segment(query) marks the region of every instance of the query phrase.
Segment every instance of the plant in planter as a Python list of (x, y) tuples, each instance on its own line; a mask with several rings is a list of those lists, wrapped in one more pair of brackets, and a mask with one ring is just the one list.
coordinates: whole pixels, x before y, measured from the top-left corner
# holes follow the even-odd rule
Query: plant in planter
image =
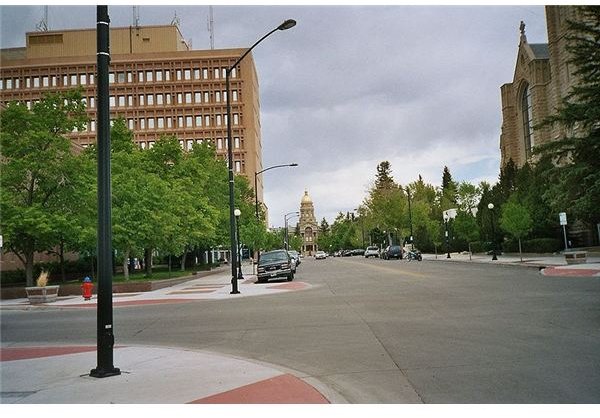
[(47, 303), (56, 301), (58, 294), (59, 289), (59, 285), (54, 285), (48, 286), (48, 277), (49, 273), (46, 271), (42, 271), (36, 282), (36, 286), (32, 287), (26, 287), (25, 289), (30, 303), (32, 304)]

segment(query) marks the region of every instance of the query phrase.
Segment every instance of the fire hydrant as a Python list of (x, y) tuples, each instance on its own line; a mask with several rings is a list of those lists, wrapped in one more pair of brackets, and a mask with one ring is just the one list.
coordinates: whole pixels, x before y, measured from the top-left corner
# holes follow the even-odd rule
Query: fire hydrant
[(82, 290), (82, 294), (84, 298), (86, 301), (90, 300), (92, 296), (93, 284), (91, 281), (90, 277), (85, 277), (83, 282), (81, 286)]

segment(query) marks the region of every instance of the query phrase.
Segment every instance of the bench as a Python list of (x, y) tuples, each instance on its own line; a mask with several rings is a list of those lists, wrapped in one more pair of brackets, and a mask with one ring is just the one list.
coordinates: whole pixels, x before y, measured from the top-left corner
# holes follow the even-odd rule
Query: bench
[(587, 262), (587, 251), (569, 251), (564, 253), (567, 264), (583, 264)]

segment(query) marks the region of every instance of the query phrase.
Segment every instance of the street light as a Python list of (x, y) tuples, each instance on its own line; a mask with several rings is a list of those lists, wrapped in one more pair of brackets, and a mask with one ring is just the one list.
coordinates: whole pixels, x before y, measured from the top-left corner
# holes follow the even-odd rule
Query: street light
[(443, 211), (443, 218), (445, 225), (445, 235), (446, 241), (447, 257), (445, 258), (451, 258), (450, 254), (449, 243), (449, 236), (448, 225), (449, 221), (456, 217), (457, 213), (457, 209), (449, 209), (445, 211)]
[(230, 213), (230, 242), (232, 278), (231, 279), (232, 289), (231, 294), (238, 294), (236, 271), (236, 265), (237, 251), (235, 239), (236, 232), (235, 228), (234, 199), (234, 182), (232, 142), (231, 110), (230, 93), (230, 79), (231, 73), (243, 59), (255, 47), (266, 38), (277, 30), (286, 30), (296, 25), (296, 20), (288, 19), (274, 29), (269, 32), (252, 45), (245, 53), (240, 56), (235, 63), (226, 70), (226, 96), (227, 118), (227, 134), (228, 156), (229, 201)]
[(410, 229), (410, 236), (411, 246), (411, 250), (414, 250), (413, 237), (412, 215), (411, 206), (411, 200), (410, 189), (408, 186), (406, 187), (408, 198), (409, 217)]
[[(284, 215), (285, 234), (284, 239), (284, 245), (286, 250), (288, 250), (289, 246), (288, 233), (288, 220), (294, 217), (294, 216), (298, 216), (301, 214), (297, 211), (293, 212), (290, 212)], [(289, 217), (288, 219), (288, 215), (292, 215)]]
[(255, 211), (257, 220), (259, 218), (258, 205), (257, 184), (257, 176), (262, 173), (269, 170), (276, 168), (285, 167), (295, 167), (299, 165), (296, 163), (293, 163), (289, 164), (277, 165), (269, 167), (257, 172), (255, 172), (254, 184), (255, 200)]
[(493, 257), (492, 255), (492, 260), (497, 260), (496, 252), (495, 235), (494, 214), (494, 204), (489, 202), (488, 207), (488, 208), (491, 212), (491, 217), (490, 217), (492, 229), (492, 251)]
[(241, 211), (237, 208), (234, 210), (234, 214), (236, 219), (236, 234), (237, 240), (236, 244), (238, 249), (239, 249), (238, 254), (238, 274), (237, 278), (238, 280), (242, 280), (244, 279), (242, 273), (241, 265), (242, 259), (241, 253), (242, 251), (241, 246), (241, 242), (239, 230), (239, 219), (241, 215)]

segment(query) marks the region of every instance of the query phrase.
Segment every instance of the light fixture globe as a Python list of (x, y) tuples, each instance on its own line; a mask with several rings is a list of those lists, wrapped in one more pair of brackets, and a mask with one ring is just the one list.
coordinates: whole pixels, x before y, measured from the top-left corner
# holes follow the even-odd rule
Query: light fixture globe
[(488, 205), (488, 209), (492, 210), (493, 208), (494, 210), (494, 205), (493, 203), (489, 203)]
[(288, 19), (283, 22), (283, 23), (279, 25), (277, 29), (280, 30), (286, 30), (291, 28), (295, 26), (296, 25), (296, 21), (292, 19)]
[(241, 211), (240, 210), (236, 208), (234, 211), (234, 215), (237, 217), (240, 217), (241, 213)]

